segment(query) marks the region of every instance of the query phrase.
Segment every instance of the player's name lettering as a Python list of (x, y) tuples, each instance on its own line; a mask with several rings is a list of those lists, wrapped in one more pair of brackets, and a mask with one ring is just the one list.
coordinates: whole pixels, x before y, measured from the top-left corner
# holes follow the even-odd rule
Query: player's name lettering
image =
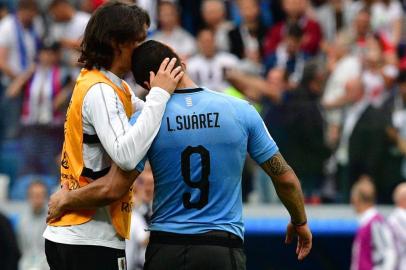
[(212, 113), (201, 114), (183, 115), (177, 115), (173, 120), (169, 117), (166, 118), (167, 128), (169, 132), (185, 130), (190, 130), (210, 128), (220, 128), (219, 119), (219, 113), (214, 112)]

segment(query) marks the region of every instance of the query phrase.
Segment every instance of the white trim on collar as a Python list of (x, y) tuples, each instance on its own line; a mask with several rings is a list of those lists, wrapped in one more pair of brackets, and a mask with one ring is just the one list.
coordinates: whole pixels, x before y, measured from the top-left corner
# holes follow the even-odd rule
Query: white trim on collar
[(123, 80), (120, 78), (115, 74), (110, 71), (107, 70), (103, 68), (99, 70), (102, 73), (111, 81), (122, 90), (125, 90), (123, 86)]

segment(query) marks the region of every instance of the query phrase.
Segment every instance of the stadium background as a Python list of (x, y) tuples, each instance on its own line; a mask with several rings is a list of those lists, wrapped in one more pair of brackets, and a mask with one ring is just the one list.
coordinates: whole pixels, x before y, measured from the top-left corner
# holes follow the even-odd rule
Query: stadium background
[[(168, 43), (182, 56), (192, 77), (198, 84), (249, 100), (255, 104), (281, 151), (301, 179), (308, 206), (310, 225), (315, 235), (313, 253), (302, 263), (297, 262), (294, 253), (294, 246), (287, 247), (283, 244), (285, 227), (289, 217), (278, 200), (269, 180), (251, 160), (247, 162), (243, 177), (246, 224), (246, 249), (249, 270), (349, 269), (352, 239), (357, 226), (356, 216), (349, 203), (350, 187), (359, 177), (370, 178), (377, 186), (379, 208), (385, 216), (393, 210), (392, 193), (395, 186), (406, 179), (406, 112), (406, 76), (404, 3), (399, 1), (289, 0), (229, 0), (222, 1), (182, 0), (174, 1), (141, 0), (135, 1), (150, 13), (152, 22), (148, 37)], [(23, 236), (35, 232), (34, 228), (43, 226), (41, 206), (35, 206), (34, 194), (27, 197), (28, 188), (38, 181), (45, 184), (48, 194), (58, 186), (58, 170), (63, 118), (75, 78), (80, 68), (77, 64), (77, 48), (89, 15), (104, 0), (63, 1), (39, 0), (37, 13), (11, 0), (0, 2), (0, 69), (1, 73), (0, 142), (0, 209), (10, 221), (23, 256), (40, 256), (33, 240), (24, 245)], [(0, 270), (5, 261), (18, 257), (18, 252), (0, 249)], [(0, 222), (0, 246), (12, 238), (5, 222)], [(40, 89), (48, 87), (55, 94), (45, 97), (35, 94)], [(14, 20), (21, 10), (24, 22), (20, 24)], [(146, 92), (134, 85), (136, 94), (143, 97)], [(43, 269), (34, 267), (35, 258), (32, 266), (22, 265), (20, 269)], [(43, 71), (50, 67), (54, 71), (52, 76)], [(26, 31), (20, 27), (27, 23)], [(31, 238), (42, 239), (39, 234)]]

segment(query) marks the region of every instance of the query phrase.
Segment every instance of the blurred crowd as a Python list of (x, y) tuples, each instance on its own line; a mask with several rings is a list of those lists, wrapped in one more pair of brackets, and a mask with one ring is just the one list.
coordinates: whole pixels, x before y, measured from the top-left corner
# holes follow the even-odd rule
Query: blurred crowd
[[(168, 44), (181, 55), (193, 80), (198, 84), (220, 92), (249, 100), (261, 114), (270, 133), (277, 143), (281, 152), (300, 178), (307, 202), (315, 204), (332, 202), (349, 203), (351, 185), (362, 175), (368, 175), (377, 186), (379, 203), (392, 203), (391, 195), (396, 185), (406, 180), (406, 45), (404, 3), (397, 0), (265, 0), (126, 0), (144, 7), (149, 12), (152, 21), (148, 37)], [(41, 175), (48, 189), (58, 184), (59, 155), (63, 139), (63, 122), (75, 79), (81, 67), (77, 63), (81, 38), (91, 14), (104, 0), (30, 0), (4, 1), (0, 2), (0, 160), (0, 172), (9, 179), (9, 199), (22, 199), (31, 180)], [(244, 201), (274, 202), (276, 198), (270, 179), (249, 159), (243, 174)], [(145, 96), (145, 91), (133, 84), (136, 95)], [(127, 80), (132, 81), (130, 73)]]

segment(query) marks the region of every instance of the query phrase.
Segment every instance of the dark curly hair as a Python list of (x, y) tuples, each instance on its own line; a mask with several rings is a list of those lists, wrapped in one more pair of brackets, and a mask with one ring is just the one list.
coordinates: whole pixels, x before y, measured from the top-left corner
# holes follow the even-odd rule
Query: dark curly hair
[(120, 44), (124, 44), (128, 42), (143, 41), (146, 36), (145, 25), (150, 26), (150, 18), (146, 11), (135, 5), (130, 5), (116, 1), (112, 1), (105, 4), (96, 10), (90, 19), (86, 27), (80, 50), (81, 54), (79, 62), (84, 64), (85, 69), (101, 68), (110, 69), (114, 58), (114, 52), (113, 43)]

